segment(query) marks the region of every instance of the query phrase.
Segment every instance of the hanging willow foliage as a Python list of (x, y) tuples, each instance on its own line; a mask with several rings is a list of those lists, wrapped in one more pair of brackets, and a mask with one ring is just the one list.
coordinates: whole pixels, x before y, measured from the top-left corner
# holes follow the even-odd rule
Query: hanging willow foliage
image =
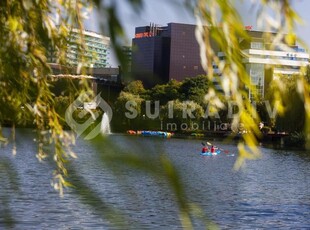
[[(243, 24), (240, 17), (231, 1), (198, 0), (195, 10), (197, 22), (196, 36), (200, 46), (200, 53), (202, 64), (210, 80), (213, 81), (214, 65), (218, 66), (221, 73), (220, 83), (227, 98), (233, 102), (238, 106), (239, 112), (234, 118), (232, 123), (236, 125), (242, 123), (247, 133), (242, 135), (244, 142), (249, 148), (247, 151), (243, 143), (238, 143), (239, 153), (239, 157), (234, 168), (239, 168), (244, 160), (256, 158), (260, 156), (257, 138), (261, 135), (258, 126), (260, 120), (256, 110), (249, 99), (248, 92), (248, 88), (252, 91), (254, 98), (258, 98), (258, 94), (251, 84), (251, 80), (246, 70), (242, 60), (244, 55), (240, 46), (240, 40), (249, 40)], [(294, 26), (300, 19), (288, 1), (262, 1), (259, 6), (257, 22), (259, 27), (264, 27), (264, 31), (272, 31), (275, 33), (266, 33), (263, 37), (271, 42), (270, 50), (274, 49), (276, 46), (285, 51), (293, 51), (289, 46), (294, 44), (296, 40), (306, 47), (304, 43), (299, 39), (297, 39)], [(305, 129), (307, 145), (309, 149), (310, 138), (309, 137), (309, 84), (305, 78), (306, 65), (301, 68), (301, 74), (297, 83), (300, 94), (303, 99), (306, 113), (306, 125)], [(273, 103), (278, 114), (283, 113), (284, 103), (281, 97), (276, 97)], [(225, 60), (220, 60), (211, 45), (214, 40), (225, 56)], [(280, 95), (286, 87), (277, 87), (273, 94)], [(214, 94), (214, 89), (208, 92), (207, 98), (218, 98), (219, 91), (216, 97), (209, 96)], [(276, 85), (282, 85), (281, 79), (275, 77)], [(215, 106), (220, 107), (220, 105)]]
[[(65, 163), (70, 156), (75, 157), (74, 153), (70, 149), (71, 144), (74, 143), (74, 136), (64, 131), (63, 127), (60, 122), (61, 118), (55, 110), (55, 103), (54, 96), (51, 90), (51, 79), (49, 76), (52, 72), (47, 60), (49, 50), (53, 50), (57, 51), (58, 63), (66, 66), (66, 54), (68, 47), (68, 36), (73, 28), (77, 28), (82, 32), (84, 16), (88, 13), (90, 1), (55, 1), (43, 0), (37, 1), (27, 0), (23, 1), (13, 0), (0, 2), (0, 24), (0, 102), (1, 106), (0, 113), (0, 125), (7, 122), (13, 126), (23, 124), (27, 121), (32, 121), (38, 132), (38, 149), (37, 156), (40, 160), (48, 154), (43, 150), (43, 143), (48, 143), (54, 146), (53, 155), (58, 168), (55, 171), (55, 186), (62, 194), (62, 187), (67, 184), (64, 178), (67, 174)], [(79, 92), (90, 91), (90, 88), (85, 80), (81, 80)], [(78, 91), (72, 91), (70, 97), (75, 97)], [(79, 49), (82, 50), (84, 45), (83, 39), (80, 43)], [(7, 141), (2, 137), (3, 141)]]

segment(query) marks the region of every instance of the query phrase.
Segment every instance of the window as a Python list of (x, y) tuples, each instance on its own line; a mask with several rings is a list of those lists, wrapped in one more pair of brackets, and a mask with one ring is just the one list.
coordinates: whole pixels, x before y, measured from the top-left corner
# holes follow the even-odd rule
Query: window
[(251, 48), (254, 49), (263, 49), (263, 43), (259, 42), (251, 42)]

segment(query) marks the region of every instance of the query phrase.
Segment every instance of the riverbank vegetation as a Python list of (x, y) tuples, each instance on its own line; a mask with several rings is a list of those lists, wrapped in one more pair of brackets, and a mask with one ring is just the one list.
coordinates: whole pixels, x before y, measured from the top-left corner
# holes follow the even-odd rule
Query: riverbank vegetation
[[(201, 133), (223, 132), (224, 138), (231, 134), (236, 135), (244, 131), (242, 124), (231, 128), (232, 118), (238, 114), (238, 108), (229, 97), (220, 94), (219, 101), (223, 105), (221, 109), (216, 110), (209, 105), (209, 101), (205, 96), (209, 89), (211, 84), (207, 76), (201, 75), (194, 78), (188, 78), (181, 82), (173, 80), (166, 84), (158, 85), (149, 89), (144, 89), (142, 81), (134, 81), (128, 84), (120, 94), (113, 106), (115, 122), (112, 120), (114, 131), (119, 132), (124, 132), (127, 130), (160, 130), (186, 134)], [(282, 76), (282, 87), (286, 89), (282, 91), (280, 96), (284, 102), (281, 110), (276, 110), (276, 94), (278, 85), (274, 84), (267, 88), (266, 97), (251, 102), (263, 124), (260, 128), (262, 134), (290, 134), (285, 138), (287, 144), (291, 146), (298, 140), (298, 146), (303, 148), (305, 143), (304, 126), (305, 128), (305, 113), (304, 104), (297, 90), (298, 76), (294, 76), (288, 77)], [(305, 77), (309, 83), (310, 76), (309, 67)], [(132, 102), (135, 106), (131, 108), (127, 102)], [(135, 116), (126, 116), (128, 113)]]

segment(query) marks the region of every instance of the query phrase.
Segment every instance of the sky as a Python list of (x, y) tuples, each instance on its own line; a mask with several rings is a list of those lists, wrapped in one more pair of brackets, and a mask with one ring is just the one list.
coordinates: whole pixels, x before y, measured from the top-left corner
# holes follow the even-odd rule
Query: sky
[[(116, 5), (117, 12), (127, 36), (127, 44), (131, 46), (131, 40), (134, 36), (135, 27), (144, 26), (154, 23), (160, 26), (166, 26), (169, 22), (192, 24), (196, 24), (196, 20), (194, 16), (183, 4), (184, 0), (143, 0), (144, 5), (140, 13), (134, 11), (127, 2), (129, 0), (112, 0)], [(291, 3), (293, 7), (302, 19), (304, 24), (297, 26), (296, 31), (297, 35), (306, 43), (308, 47), (303, 47), (309, 50), (310, 44), (310, 15), (309, 11), (310, 7), (310, 0), (292, 0)], [(236, 0), (236, 7), (239, 11), (245, 25), (253, 26), (253, 30), (259, 30), (256, 21), (256, 12), (257, 8), (256, 5), (259, 0)], [(100, 17), (100, 13), (96, 12), (93, 12), (85, 24), (86, 29), (101, 33), (99, 24)], [(117, 62), (112, 54), (111, 62), (112, 66), (117, 66)]]

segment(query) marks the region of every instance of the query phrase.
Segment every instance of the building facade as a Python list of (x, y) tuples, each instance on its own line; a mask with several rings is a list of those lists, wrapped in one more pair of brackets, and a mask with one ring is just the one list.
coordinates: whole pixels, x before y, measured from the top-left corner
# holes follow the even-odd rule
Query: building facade
[[(71, 66), (77, 66), (83, 59), (87, 67), (98, 68), (103, 68), (111, 66), (109, 62), (110, 56), (110, 38), (97, 33), (85, 30), (81, 32), (85, 43), (85, 50), (79, 50), (79, 45), (81, 38), (81, 34), (79, 30), (73, 29), (70, 35), (69, 40), (69, 46), (67, 54), (66, 53), (67, 63)], [(58, 63), (57, 58), (57, 52), (52, 51), (48, 61), (51, 63)]]
[[(277, 35), (274, 33), (268, 33), (266, 37), (266, 32), (248, 30), (247, 32), (250, 37), (250, 41), (243, 40), (240, 44), (241, 49), (242, 47), (243, 62), (250, 79), (251, 84), (256, 91), (255, 94), (263, 98), (273, 77), (289, 76), (301, 74), (301, 68), (307, 66), (309, 63), (309, 54), (306, 50), (301, 48), (294, 44), (293, 46), (288, 46), (284, 48), (272, 45), (272, 38)], [(218, 52), (219, 59), (224, 59), (224, 52)], [(249, 90), (249, 98), (252, 99), (255, 93)], [(284, 45), (285, 41), (283, 41)]]
[(137, 27), (135, 30), (135, 38), (132, 39), (132, 73), (136, 79), (139, 79), (143, 81), (147, 87), (150, 87), (159, 84), (165, 83), (172, 79), (180, 81), (184, 80), (187, 77), (193, 77), (205, 73), (200, 63), (199, 46), (195, 38), (195, 25), (182, 24), (178, 23), (169, 23), (166, 27), (153, 25), (141, 27)]
[[(188, 77), (194, 77), (201, 74), (206, 74), (203, 69), (200, 62), (200, 51), (198, 43), (195, 36), (195, 25), (173, 23), (169, 23), (167, 26), (161, 27), (153, 25), (141, 27), (137, 27), (135, 31), (135, 38), (132, 39), (133, 50), (132, 55), (132, 70), (133, 76), (137, 79), (142, 80), (145, 85), (149, 87), (159, 84), (165, 83), (172, 79), (181, 81)], [(291, 46), (289, 50), (284, 50), (279, 47), (272, 48), (271, 43), (264, 35), (266, 33), (259, 31), (252, 31), (251, 28), (245, 28), (250, 38), (250, 41), (240, 39), (240, 45), (242, 48), (243, 62), (251, 80), (251, 83), (255, 88), (259, 96), (264, 97), (267, 86), (274, 76), (300, 74), (301, 67), (309, 64), (309, 53), (295, 45)], [(215, 43), (211, 41), (214, 50), (220, 59), (225, 59), (224, 53), (216, 47)], [(249, 91), (249, 97), (253, 97), (253, 92)], [(215, 68), (215, 73), (221, 74)]]

